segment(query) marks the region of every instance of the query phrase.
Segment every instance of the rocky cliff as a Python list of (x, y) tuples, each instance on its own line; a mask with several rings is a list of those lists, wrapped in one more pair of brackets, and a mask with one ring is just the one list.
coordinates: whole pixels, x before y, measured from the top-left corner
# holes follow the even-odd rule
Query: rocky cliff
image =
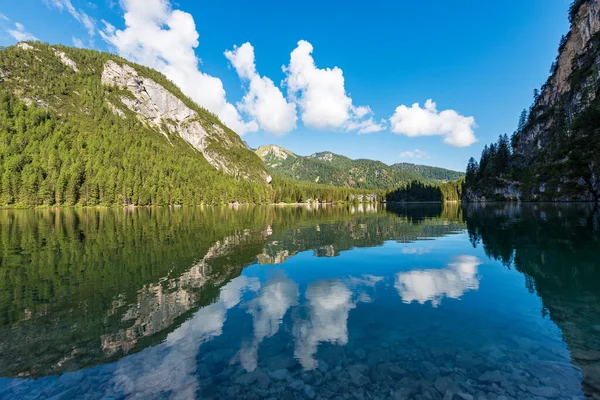
[[(114, 86), (127, 92), (119, 97), (120, 102), (136, 115), (139, 120), (159, 131), (168, 139), (169, 133), (177, 134), (199, 151), (212, 166), (228, 174), (246, 179), (261, 178), (268, 183), (272, 178), (262, 170), (257, 172), (245, 170), (236, 165), (235, 160), (227, 153), (211, 147), (211, 142), (219, 142), (221, 146), (227, 149), (245, 150), (246, 147), (237, 136), (227, 132), (225, 127), (216, 121), (207, 121), (197, 112), (185, 104), (181, 99), (153, 80), (140, 74), (135, 68), (126, 63), (120, 64), (110, 59), (104, 65), (101, 77), (102, 84), (109, 86)], [(121, 116), (125, 116), (122, 110), (111, 103), (111, 110)]]
[[(571, 6), (569, 13), (571, 24), (570, 30), (560, 41), (557, 57), (550, 70), (550, 75), (545, 84), (534, 95), (534, 102), (528, 113), (524, 113), (517, 129), (511, 140), (512, 153), (506, 169), (499, 169), (497, 164), (491, 167), (483, 155), (479, 167), (477, 183), (465, 189), (466, 200), (523, 200), (546, 201), (598, 201), (600, 196), (600, 99), (597, 95), (600, 88), (600, 0), (577, 0)], [(489, 158), (494, 158), (501, 142), (496, 147), (490, 146)], [(484, 171), (484, 160), (488, 169)]]

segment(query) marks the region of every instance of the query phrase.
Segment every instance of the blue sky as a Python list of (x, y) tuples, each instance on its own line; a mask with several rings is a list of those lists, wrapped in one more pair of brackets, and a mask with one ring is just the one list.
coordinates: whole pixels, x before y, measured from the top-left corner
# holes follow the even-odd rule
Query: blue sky
[(224, 1), (111, 0), (1, 0), (0, 9), (0, 45), (10, 45), (29, 35), (46, 42), (77, 45), (121, 54), (127, 58), (160, 69), (192, 98), (219, 115), (253, 147), (274, 142), (304, 156), (324, 149), (356, 158), (377, 159), (390, 164), (405, 161), (463, 170), (470, 155), (477, 157), (484, 145), (514, 130), (520, 111), (531, 104), (533, 89), (541, 86), (556, 55), (559, 38), (568, 31), (567, 10), (571, 0), (506, 0), (501, 2), (463, 1), (380, 1), (361, 4), (344, 1), (305, 1), (301, 3), (274, 1)]

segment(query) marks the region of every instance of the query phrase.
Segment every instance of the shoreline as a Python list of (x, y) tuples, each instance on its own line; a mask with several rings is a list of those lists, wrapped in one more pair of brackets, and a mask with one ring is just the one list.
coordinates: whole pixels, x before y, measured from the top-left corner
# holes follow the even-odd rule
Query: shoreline
[(212, 204), (178, 205), (142, 205), (144, 206), (132, 205), (123, 206), (115, 205), (106, 205), (84, 206), (80, 205), (48, 206), (38, 206), (8, 205), (0, 206), (0, 210), (50, 210), (73, 209), (132, 209), (155, 208), (171, 208), (194, 207), (230, 207), (228, 208), (244, 206), (302, 206), (325, 205), (358, 204), (385, 204), (385, 202), (348, 202), (340, 201), (338, 202), (319, 202), (297, 203), (266, 203), (262, 204), (246, 203), (234, 203)]
[(423, 204), (456, 204), (475, 205), (498, 204), (508, 205), (529, 204), (583, 204), (600, 205), (600, 201), (477, 201), (477, 202), (458, 200), (450, 201), (391, 201), (369, 202), (362, 202), (342, 201), (330, 202), (274, 203), (257, 204), (245, 203), (203, 204), (187, 205), (145, 205), (141, 206), (133, 205), (122, 206), (116, 205), (106, 205), (84, 206), (80, 205), (48, 206), (40, 206), (8, 205), (0, 206), (0, 210), (50, 210), (73, 209), (134, 209), (200, 207), (227, 207), (229, 208), (253, 206), (275, 206), (279, 207), (292, 206), (296, 207), (301, 206), (345, 205), (381, 205), (385, 204), (392, 205)]

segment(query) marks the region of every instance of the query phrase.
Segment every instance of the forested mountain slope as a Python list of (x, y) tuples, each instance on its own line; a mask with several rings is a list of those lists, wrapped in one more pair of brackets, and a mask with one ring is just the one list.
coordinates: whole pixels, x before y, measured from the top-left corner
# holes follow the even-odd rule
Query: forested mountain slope
[(571, 6), (569, 16), (571, 23), (570, 31), (561, 39), (556, 60), (551, 66), (549, 78), (540, 90), (535, 89), (533, 105), (522, 113), (516, 130), (510, 139), (505, 135), (501, 136), (498, 142), (486, 147), (479, 162), (472, 158), (467, 168), (465, 199), (473, 201), (492, 200), (586, 201), (598, 201), (600, 197), (600, 79), (600, 0), (575, 0)]
[(299, 156), (288, 150), (275, 145), (267, 145), (259, 148), (255, 151), (263, 161), (270, 172), (297, 181), (307, 181), (343, 187), (371, 189), (393, 189), (406, 185), (409, 181), (418, 180), (434, 183), (457, 180), (464, 176), (463, 173), (440, 168), (404, 163), (395, 164), (390, 166), (379, 161), (364, 159), (353, 160), (347, 157), (328, 152), (315, 153), (309, 156)]
[(217, 117), (203, 109), (182, 94), (178, 88), (157, 71), (131, 63), (115, 55), (89, 50), (47, 45), (37, 42), (26, 42), (0, 50), (0, 205), (91, 205), (102, 204), (137, 205), (160, 204), (207, 204), (233, 201), (248, 202), (268, 202), (273, 194), (268, 184), (271, 179), (259, 158), (243, 144), (238, 135), (222, 124)]

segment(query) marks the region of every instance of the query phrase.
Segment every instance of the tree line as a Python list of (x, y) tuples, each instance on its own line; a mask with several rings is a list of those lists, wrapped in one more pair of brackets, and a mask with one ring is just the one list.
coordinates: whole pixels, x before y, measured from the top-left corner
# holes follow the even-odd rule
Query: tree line
[(390, 202), (417, 202), (421, 201), (440, 202), (447, 202), (460, 201), (462, 197), (462, 193), (464, 180), (462, 180), (438, 184), (425, 183), (420, 181), (412, 181), (404, 186), (386, 193), (386, 200)]

